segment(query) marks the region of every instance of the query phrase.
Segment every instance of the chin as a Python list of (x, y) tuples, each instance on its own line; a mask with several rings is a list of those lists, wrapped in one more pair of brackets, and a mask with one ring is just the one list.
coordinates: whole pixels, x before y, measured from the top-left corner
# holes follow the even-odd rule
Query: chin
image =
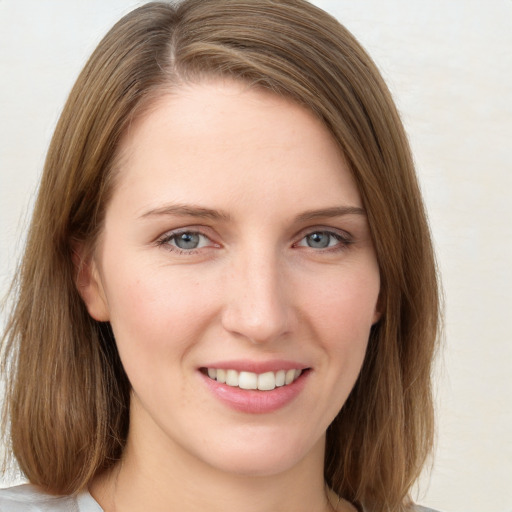
[[(214, 450), (209, 450), (204, 459), (210, 466), (227, 473), (236, 474), (241, 476), (262, 477), (268, 477), (287, 472), (298, 466), (303, 460), (316, 457), (323, 463), (325, 436), (312, 443), (291, 438), (288, 434), (277, 436), (270, 436), (265, 440), (261, 434), (255, 432), (250, 439), (235, 441), (231, 435), (228, 443), (223, 445), (217, 445)], [(259, 437), (259, 441), (255, 440)]]

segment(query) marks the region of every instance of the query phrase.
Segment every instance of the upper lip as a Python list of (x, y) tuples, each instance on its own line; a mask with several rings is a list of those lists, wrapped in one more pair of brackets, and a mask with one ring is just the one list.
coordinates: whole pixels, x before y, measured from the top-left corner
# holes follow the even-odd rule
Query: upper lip
[(231, 369), (239, 372), (244, 371), (259, 374), (272, 371), (276, 372), (280, 370), (285, 370), (296, 369), (303, 370), (309, 368), (308, 366), (296, 361), (284, 360), (271, 360), (263, 361), (241, 360), (230, 360), (228, 361), (218, 361), (206, 364), (202, 367), (205, 368), (225, 369), (226, 370)]

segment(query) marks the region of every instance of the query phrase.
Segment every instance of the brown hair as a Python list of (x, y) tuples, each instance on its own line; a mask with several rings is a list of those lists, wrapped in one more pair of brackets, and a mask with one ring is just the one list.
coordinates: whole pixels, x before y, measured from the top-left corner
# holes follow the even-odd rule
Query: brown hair
[(103, 39), (80, 74), (63, 111), (50, 146), (23, 260), (13, 287), (14, 306), (3, 340), (3, 363), (8, 382), (6, 403), (13, 452), (27, 479), (56, 493), (73, 493), (85, 487), (96, 474), (112, 465), (121, 455), (127, 435), (130, 385), (120, 362), (109, 326), (91, 319), (76, 289), (76, 270), (72, 261), (74, 243), (84, 242), (92, 246), (101, 229), (105, 208), (113, 187), (116, 150), (129, 123), (146, 109), (162, 91), (182, 82), (208, 76), (232, 77), (290, 98), (315, 112), (329, 129), (349, 162), (364, 202), (380, 269), (382, 318), (372, 330), (363, 367), (353, 391), (327, 433), (325, 480), (338, 494), (370, 511), (406, 511), (409, 491), (431, 450), (433, 433), (431, 369), (438, 331), (438, 292), (434, 259), (427, 222), (407, 140), (393, 101), (374, 63), (351, 34), (331, 16), (302, 0), (186, 0), (175, 6), (164, 3), (148, 3), (122, 18)]

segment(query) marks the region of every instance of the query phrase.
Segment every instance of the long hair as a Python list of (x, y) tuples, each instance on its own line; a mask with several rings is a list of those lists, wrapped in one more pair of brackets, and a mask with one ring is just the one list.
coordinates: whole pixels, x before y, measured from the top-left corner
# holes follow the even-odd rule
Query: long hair
[(147, 109), (163, 91), (206, 77), (229, 77), (292, 99), (315, 113), (323, 121), (346, 158), (358, 186), (367, 214), (380, 270), (382, 319), (372, 328), (366, 357), (355, 387), (327, 432), (325, 480), (338, 494), (370, 511), (407, 511), (409, 489), (418, 476), (433, 444), (433, 417), (431, 369), (438, 331), (439, 302), (435, 263), (427, 221), (405, 133), (390, 94), (374, 63), (354, 38), (340, 23), (323, 11), (302, 0), (186, 0), (175, 5), (159, 2), (146, 4), (121, 19), (103, 39), (87, 63), (70, 94), (50, 145), (23, 259), (12, 287), (13, 307), (2, 343), (3, 368), (7, 379), (6, 409), (12, 451), (27, 479), (54, 493), (74, 493), (86, 487), (93, 477), (119, 460), (127, 438), (130, 386), (118, 356), (110, 326), (91, 319), (77, 291), (73, 249), (80, 242), (91, 248), (102, 228), (105, 210), (115, 184), (117, 146), (130, 123)]

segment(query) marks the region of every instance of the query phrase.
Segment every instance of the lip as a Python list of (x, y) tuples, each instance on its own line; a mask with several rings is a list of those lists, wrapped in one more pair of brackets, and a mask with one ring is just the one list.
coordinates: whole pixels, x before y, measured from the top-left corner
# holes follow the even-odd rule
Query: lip
[[(301, 392), (304, 388), (311, 372), (306, 368), (302, 373), (295, 381), (288, 385), (276, 388), (270, 391), (246, 390), (218, 382), (210, 378), (202, 372), (198, 371), (205, 384), (211, 393), (221, 402), (230, 408), (239, 412), (250, 414), (264, 414), (273, 412), (285, 407), (295, 399)], [(230, 361), (227, 366), (223, 365), (216, 366), (212, 364), (209, 368), (233, 369), (239, 371), (251, 371), (257, 373), (263, 373), (266, 371), (275, 371), (282, 369), (302, 368), (301, 365), (291, 366), (286, 368), (282, 366), (277, 367), (272, 363), (260, 363), (236, 365), (234, 361)]]
[(225, 370), (232, 369), (239, 372), (244, 371), (251, 372), (259, 374), (271, 371), (276, 372), (280, 370), (284, 370), (297, 369), (304, 370), (308, 368), (308, 366), (296, 361), (282, 360), (260, 361), (262, 362), (243, 360), (231, 360), (227, 361), (219, 361), (210, 363), (203, 365), (204, 368), (208, 368), (225, 369)]

